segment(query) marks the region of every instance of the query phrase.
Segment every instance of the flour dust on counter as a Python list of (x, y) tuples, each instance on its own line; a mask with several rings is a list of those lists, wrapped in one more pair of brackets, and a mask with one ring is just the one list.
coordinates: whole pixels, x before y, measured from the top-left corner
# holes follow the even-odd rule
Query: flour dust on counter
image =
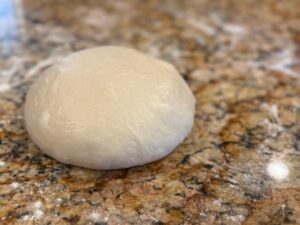
[[(24, 12), (15, 14), (20, 21), (19, 26), (21, 38), (15, 41), (13, 51), (4, 53), (0, 51), (0, 224), (32, 224), (137, 225), (209, 225), (300, 224), (300, 135), (300, 119), (299, 114), (300, 104), (299, 65), (300, 35), (299, 0), (281, 1), (270, 0), (262, 1), (243, 1), (235, 0), (213, 1), (206, 0), (174, 1), (103, 1), (85, 0), (45, 1), (24, 0), (14, 6)], [(62, 164), (41, 153), (39, 149), (29, 138), (24, 125), (24, 106), (25, 96), (31, 84), (51, 66), (64, 56), (83, 49), (95, 47), (101, 45), (120, 45), (129, 47), (162, 59), (174, 65), (192, 90), (196, 100), (195, 118), (192, 130), (187, 138), (173, 153), (158, 161), (142, 166), (122, 170), (98, 171)]]

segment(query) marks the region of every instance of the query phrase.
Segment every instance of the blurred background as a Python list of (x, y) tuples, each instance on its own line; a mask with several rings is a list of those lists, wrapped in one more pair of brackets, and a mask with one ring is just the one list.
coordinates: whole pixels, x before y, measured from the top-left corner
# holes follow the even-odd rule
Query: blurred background
[(286, 72), (293, 75), (299, 71), (299, 65), (295, 56), (299, 50), (299, 0), (280, 1), (270, 0), (257, 1), (251, 0), (242, 1), (234, 0), (213, 1), (197, 0), (182, 1), (154, 0), (142, 1), (132, 0), (128, 1), (54, 0), (1, 0), (0, 7), (0, 52), (2, 69), (4, 65), (3, 59), (6, 59), (5, 64), (9, 64), (8, 60), (17, 56), (21, 62), (17, 62), (19, 67), (24, 63), (33, 65), (39, 60), (62, 55), (85, 48), (101, 45), (123, 45), (133, 47), (154, 56), (162, 58), (174, 64), (179, 69), (183, 76), (196, 77), (200, 74), (211, 74), (211, 70), (228, 68), (232, 60), (238, 65), (245, 63), (254, 67), (265, 67)]
[[(271, 224), (300, 224), (300, 161), (299, 157), (300, 105), (299, 88), (300, 60), (300, 0), (144, 0), (0, 0), (0, 224), (22, 224), (27, 221), (43, 224), (61, 221), (72, 224), (132, 224), (170, 225), (181, 224)], [(187, 140), (172, 154), (161, 161), (142, 167), (119, 171), (92, 171), (60, 164), (42, 154), (31, 142), (24, 127), (23, 108), (26, 92), (37, 76), (64, 56), (72, 52), (101, 45), (117, 45), (131, 47), (169, 62), (175, 66), (194, 92), (197, 102), (196, 116), (194, 128)]]

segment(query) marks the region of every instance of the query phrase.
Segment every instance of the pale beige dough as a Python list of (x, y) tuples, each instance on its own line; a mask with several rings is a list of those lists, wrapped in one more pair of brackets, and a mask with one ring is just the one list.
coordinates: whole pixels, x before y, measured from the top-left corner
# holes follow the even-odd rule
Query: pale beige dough
[(195, 107), (195, 99), (187, 85), (172, 65), (139, 52), (128, 48), (108, 46), (89, 49), (73, 53), (41, 75), (30, 89), (26, 97), (25, 112), (26, 127), (32, 139), (41, 149), (45, 153), (63, 163), (96, 169), (116, 169), (136, 166), (160, 159), (173, 151), (184, 139), (192, 129)]

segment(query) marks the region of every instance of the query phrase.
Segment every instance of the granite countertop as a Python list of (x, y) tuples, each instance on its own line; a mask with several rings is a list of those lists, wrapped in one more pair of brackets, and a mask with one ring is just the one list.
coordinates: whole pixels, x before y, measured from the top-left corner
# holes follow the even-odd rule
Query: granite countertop
[[(157, 0), (142, 1), (50, 0), (1, 0), (0, 15), (0, 224), (96, 224), (100, 225), (131, 224), (159, 225), (234, 224), (277, 224), (300, 224), (300, 21), (300, 0), (283, 1), (267, 0), (225, 0), (221, 1), (201, 0), (177, 1)], [(175, 65), (192, 89), (197, 99), (197, 107), (194, 127), (187, 139), (169, 156), (159, 161), (141, 167), (112, 171), (96, 171), (62, 164), (42, 154), (29, 138), (24, 126), (23, 109), (25, 94), (36, 77), (61, 57), (71, 52), (99, 45), (122, 45), (136, 48), (143, 52), (163, 59)]]

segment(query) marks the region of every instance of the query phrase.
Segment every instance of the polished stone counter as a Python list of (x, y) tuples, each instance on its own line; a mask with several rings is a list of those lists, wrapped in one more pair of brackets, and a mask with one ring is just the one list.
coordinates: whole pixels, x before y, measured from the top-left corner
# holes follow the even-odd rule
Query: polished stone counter
[[(158, 225), (237, 224), (300, 224), (300, 0), (283, 1), (267, 0), (235, 0), (213, 1), (208, 0), (168, 1), (151, 0), (147, 1), (45, 0), (1, 0), (0, 7), (0, 224), (96, 224), (100, 225), (133, 224)], [(141, 167), (112, 171), (95, 171), (62, 164), (42, 154), (29, 138), (24, 126), (23, 109), (25, 95), (30, 85), (42, 72), (63, 56), (74, 51), (100, 45), (120, 45), (132, 47), (170, 62), (177, 68), (193, 90), (197, 100), (197, 107), (194, 127), (188, 138), (172, 154), (161, 160)]]

